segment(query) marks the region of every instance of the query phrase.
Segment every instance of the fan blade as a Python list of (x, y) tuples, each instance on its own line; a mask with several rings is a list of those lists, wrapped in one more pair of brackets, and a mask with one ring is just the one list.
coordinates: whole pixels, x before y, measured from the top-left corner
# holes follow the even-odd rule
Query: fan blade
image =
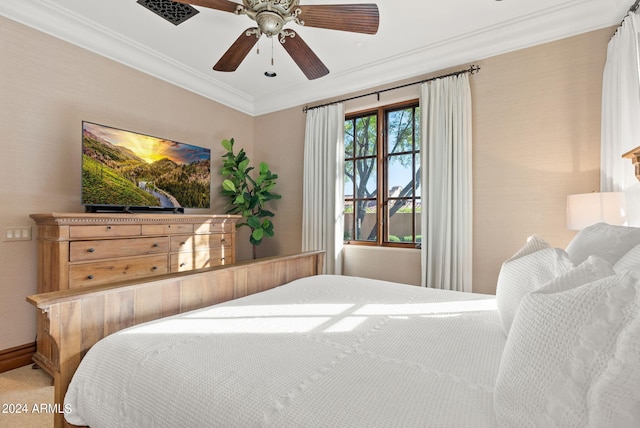
[(303, 40), (299, 36), (295, 31), (287, 29), (285, 34), (283, 46), (290, 56), (303, 72), (308, 79), (311, 80), (324, 76), (329, 73), (328, 69)]
[(258, 40), (258, 38), (254, 33), (248, 34), (251, 30), (256, 30), (255, 28), (251, 28), (244, 31), (213, 67), (214, 70), (228, 72), (235, 71), (251, 50)]
[(235, 13), (237, 7), (242, 5), (225, 0), (173, 0), (180, 3), (192, 5), (201, 6), (209, 8), (228, 12)]
[(376, 4), (348, 4), (346, 5), (312, 5), (298, 6), (301, 12), (298, 18), (303, 21), (305, 26), (360, 33), (369, 34), (376, 34), (379, 26), (379, 11)]

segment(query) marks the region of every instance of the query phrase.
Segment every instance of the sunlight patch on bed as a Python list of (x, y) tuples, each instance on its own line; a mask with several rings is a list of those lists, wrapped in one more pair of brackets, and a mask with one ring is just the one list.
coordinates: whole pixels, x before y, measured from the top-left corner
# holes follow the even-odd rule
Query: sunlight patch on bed
[(287, 304), (283, 305), (260, 305), (238, 306), (229, 306), (213, 307), (184, 315), (185, 318), (197, 317), (198, 318), (234, 318), (253, 317), (276, 316), (330, 316), (340, 314), (352, 308), (354, 304)]
[(242, 333), (263, 334), (292, 333), (304, 333), (310, 331), (332, 319), (328, 317), (252, 317), (248, 318), (221, 319), (207, 318), (178, 318), (165, 320), (161, 322), (138, 326), (134, 330), (123, 332), (123, 334), (131, 333), (136, 334), (218, 334)]
[(466, 312), (489, 311), (496, 311), (496, 303), (495, 299), (484, 299), (482, 300), (476, 300), (424, 303), (394, 304), (368, 304), (363, 306), (354, 312), (354, 315), (386, 315), (390, 316), (413, 315), (455, 314)]
[(341, 319), (336, 322), (328, 328), (323, 331), (326, 333), (330, 333), (349, 332), (354, 330), (361, 324), (369, 317), (347, 317), (342, 319)]

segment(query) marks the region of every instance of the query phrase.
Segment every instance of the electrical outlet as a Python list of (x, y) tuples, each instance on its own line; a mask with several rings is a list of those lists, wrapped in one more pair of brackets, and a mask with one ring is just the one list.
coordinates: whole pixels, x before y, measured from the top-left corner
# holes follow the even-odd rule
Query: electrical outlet
[(31, 226), (13, 226), (9, 227), (3, 227), (3, 241), (26, 241), (32, 239), (32, 230)]

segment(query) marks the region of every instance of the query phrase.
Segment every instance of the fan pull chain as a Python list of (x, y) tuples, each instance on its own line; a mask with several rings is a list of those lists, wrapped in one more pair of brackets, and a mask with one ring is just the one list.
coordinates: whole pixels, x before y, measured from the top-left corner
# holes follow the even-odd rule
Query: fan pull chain
[(273, 41), (273, 37), (271, 37), (271, 64), (273, 67), (274, 63), (274, 56)]

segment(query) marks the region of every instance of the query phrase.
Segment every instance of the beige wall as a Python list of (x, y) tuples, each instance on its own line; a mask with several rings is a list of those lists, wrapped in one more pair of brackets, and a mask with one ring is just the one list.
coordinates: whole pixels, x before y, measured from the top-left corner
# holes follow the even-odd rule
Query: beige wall
[[(538, 234), (555, 246), (564, 247), (574, 234), (565, 228), (565, 202), (567, 194), (599, 190), (599, 155), (601, 84), (607, 44), (615, 29), (609, 28), (478, 61), (483, 70), (471, 77), (473, 103), (474, 233), (474, 292), (494, 294), (496, 281), (502, 261), (515, 252), (530, 234)], [(419, 284), (420, 263), (418, 250), (375, 249), (347, 246), (344, 257), (344, 273), (384, 279), (395, 278), (401, 282)], [(369, 107), (419, 97), (418, 85), (398, 91), (383, 93), (379, 104), (373, 96), (346, 103), (347, 112)], [(302, 150), (292, 144), (302, 145), (304, 129), (295, 125), (288, 134), (286, 157), (282, 159), (298, 170), (302, 160)], [(301, 119), (299, 109), (262, 116), (257, 122), (287, 127)], [(259, 127), (261, 135), (256, 137), (256, 147), (276, 147), (282, 144), (282, 135), (273, 138)], [(297, 213), (287, 212), (287, 217), (298, 218), (301, 214), (301, 192), (286, 196), (298, 199)], [(288, 243), (299, 242), (301, 233), (287, 235)], [(430, 76), (417, 76), (413, 81)]]
[(255, 160), (267, 162), (274, 173), (278, 174), (277, 188), (276, 192), (282, 194), (283, 198), (274, 202), (270, 206), (276, 214), (274, 218), (274, 238), (266, 239), (258, 248), (258, 257), (295, 253), (301, 251), (302, 209), (302, 187), (304, 146), (305, 116), (301, 108), (293, 108), (270, 114), (257, 117), (255, 121)]
[[(0, 17), (0, 142), (2, 150), (2, 165), (0, 169), (0, 226), (33, 226), (28, 214), (43, 212), (81, 212), (80, 195), (80, 152), (81, 120), (86, 120), (212, 148), (213, 163), (222, 155), (221, 140), (233, 136), (251, 155), (253, 151), (253, 118), (244, 114), (74, 46)], [(36, 292), (36, 239), (24, 242), (0, 242), (0, 350), (33, 342), (35, 335), (35, 310), (25, 301), (25, 297)], [(210, 211), (193, 209), (192, 213), (223, 212), (224, 203), (217, 197), (220, 180), (217, 168), (212, 168), (213, 185), (212, 192), (213, 206)], [(242, 238), (238, 258), (251, 258), (251, 250)]]
[(474, 142), (474, 291), (493, 293), (501, 262), (522, 246), (527, 236), (536, 233), (555, 246), (564, 247), (576, 233), (566, 229), (566, 194), (599, 191), (601, 85), (607, 44), (614, 30), (605, 29), (481, 61), (482, 70), (473, 80)]
[[(13, 22), (0, 17), (0, 139), (4, 155), (0, 171), (1, 227), (31, 225), (30, 212), (80, 211), (80, 122), (84, 119), (212, 148), (213, 161), (222, 154), (219, 141), (233, 136), (255, 162), (265, 160), (280, 177), (278, 189), (284, 198), (274, 204), (276, 236), (257, 249), (260, 257), (299, 251), (301, 247), (302, 169), (305, 117), (302, 106), (254, 118)], [(471, 79), (474, 104), (474, 291), (492, 293), (501, 261), (515, 251), (529, 234), (536, 233), (563, 247), (573, 235), (564, 228), (564, 203), (566, 194), (598, 190), (600, 84), (607, 43), (614, 30), (607, 29), (477, 62), (484, 69)], [(24, 242), (0, 242), (0, 350), (34, 341), (36, 312), (23, 299), (36, 291), (36, 240)], [(353, 246), (345, 254), (345, 272), (416, 284), (419, 277), (419, 250), (364, 249)], [(216, 198), (220, 178), (214, 165), (213, 206), (210, 212), (222, 212), (224, 203)], [(385, 94), (381, 102), (417, 97), (415, 89)], [(240, 233), (239, 259), (251, 258), (245, 230)], [(363, 107), (370, 99), (347, 104), (348, 111)], [(393, 274), (402, 270), (402, 277)]]

